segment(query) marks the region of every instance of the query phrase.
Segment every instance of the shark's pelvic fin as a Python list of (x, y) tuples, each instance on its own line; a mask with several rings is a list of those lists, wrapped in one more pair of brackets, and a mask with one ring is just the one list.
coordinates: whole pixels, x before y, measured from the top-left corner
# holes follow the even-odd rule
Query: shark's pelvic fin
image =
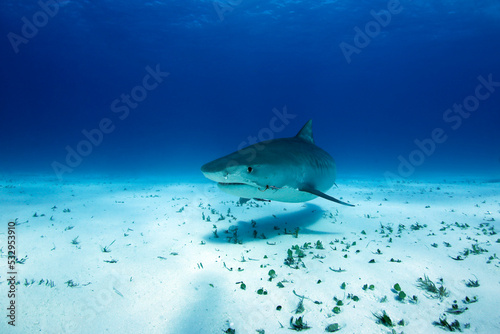
[(313, 188), (309, 187), (303, 187), (298, 190), (305, 192), (310, 193), (317, 196), (343, 205), (354, 207), (354, 205), (341, 201), (322, 192)]
[(313, 134), (312, 129), (312, 119), (308, 121), (298, 133), (298, 134), (294, 137), (299, 138), (307, 142), (314, 144)]

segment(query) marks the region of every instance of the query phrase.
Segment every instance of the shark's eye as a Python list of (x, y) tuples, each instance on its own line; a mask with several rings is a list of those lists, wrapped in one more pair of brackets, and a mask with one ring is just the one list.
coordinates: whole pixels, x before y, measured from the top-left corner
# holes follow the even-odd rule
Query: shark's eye
[(247, 172), (250, 173), (253, 171), (253, 168), (249, 166), (247, 169)]

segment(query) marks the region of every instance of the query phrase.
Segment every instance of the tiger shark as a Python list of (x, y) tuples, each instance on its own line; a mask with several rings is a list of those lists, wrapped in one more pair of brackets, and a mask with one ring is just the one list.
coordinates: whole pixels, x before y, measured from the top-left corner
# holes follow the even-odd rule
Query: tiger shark
[(201, 170), (205, 177), (216, 182), (222, 191), (246, 199), (271, 200), (295, 203), (305, 202), (320, 197), (343, 205), (354, 206), (326, 194), (336, 181), (336, 167), (334, 159), (324, 150), (315, 145), (312, 130), (312, 120), (309, 120), (295, 137), (268, 140), (257, 143), (203, 165)]

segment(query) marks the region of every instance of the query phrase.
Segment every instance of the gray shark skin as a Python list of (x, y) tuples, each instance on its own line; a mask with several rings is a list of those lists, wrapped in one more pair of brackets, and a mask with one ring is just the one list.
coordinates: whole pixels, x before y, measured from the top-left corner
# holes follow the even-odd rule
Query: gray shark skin
[(312, 129), (312, 120), (309, 120), (295, 137), (276, 139), (260, 142), (203, 165), (201, 170), (205, 177), (218, 183), (218, 187), (224, 192), (244, 198), (250, 198), (294, 203), (305, 202), (320, 197), (343, 205), (354, 206), (325, 194), (335, 182), (336, 176), (336, 168), (334, 159), (325, 151), (314, 144)]

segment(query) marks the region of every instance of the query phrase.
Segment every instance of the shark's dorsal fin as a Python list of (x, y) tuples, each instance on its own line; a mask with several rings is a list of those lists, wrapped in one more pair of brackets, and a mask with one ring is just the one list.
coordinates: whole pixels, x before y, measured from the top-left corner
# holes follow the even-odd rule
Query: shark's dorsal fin
[(312, 119), (305, 124), (295, 137), (295, 138), (299, 138), (307, 142), (315, 144), (314, 143), (312, 128)]

